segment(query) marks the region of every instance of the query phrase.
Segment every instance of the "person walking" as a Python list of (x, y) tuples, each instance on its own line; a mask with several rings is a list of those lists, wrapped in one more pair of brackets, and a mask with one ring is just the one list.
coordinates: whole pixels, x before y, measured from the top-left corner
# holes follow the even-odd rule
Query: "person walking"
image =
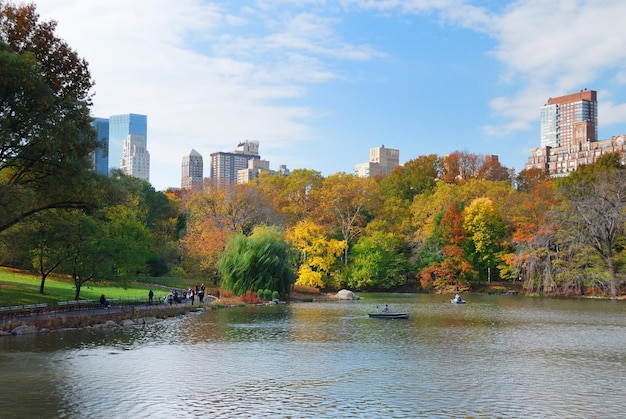
[(149, 300), (149, 304), (152, 305), (153, 301), (154, 293), (152, 289), (150, 289), (148, 294)]
[(195, 296), (193, 288), (189, 288), (188, 295), (191, 301), (191, 305), (194, 305), (194, 300)]

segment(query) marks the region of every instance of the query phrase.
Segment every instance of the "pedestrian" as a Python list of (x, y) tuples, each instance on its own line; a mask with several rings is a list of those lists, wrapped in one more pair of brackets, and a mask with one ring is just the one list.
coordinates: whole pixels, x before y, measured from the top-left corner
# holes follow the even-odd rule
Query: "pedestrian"
[(189, 288), (188, 295), (191, 301), (191, 305), (195, 304), (194, 303), (194, 299), (195, 297), (194, 290), (191, 288)]
[(152, 305), (153, 301), (153, 299), (154, 295), (153, 290), (150, 289), (148, 294), (149, 300), (149, 304)]
[(109, 308), (110, 304), (110, 303), (106, 298), (104, 294), (102, 294), (99, 300), (100, 303), (102, 307), (107, 308)]

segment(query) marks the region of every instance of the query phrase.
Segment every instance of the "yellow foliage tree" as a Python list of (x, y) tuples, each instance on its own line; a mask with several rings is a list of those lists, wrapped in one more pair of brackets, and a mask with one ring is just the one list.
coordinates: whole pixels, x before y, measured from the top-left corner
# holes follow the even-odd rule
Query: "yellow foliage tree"
[(322, 287), (325, 285), (324, 279), (332, 270), (332, 268), (344, 251), (346, 245), (344, 241), (333, 239), (328, 240), (325, 236), (322, 227), (307, 219), (299, 222), (291, 228), (287, 230), (286, 237), (299, 252), (299, 260), (298, 277), (295, 285)]

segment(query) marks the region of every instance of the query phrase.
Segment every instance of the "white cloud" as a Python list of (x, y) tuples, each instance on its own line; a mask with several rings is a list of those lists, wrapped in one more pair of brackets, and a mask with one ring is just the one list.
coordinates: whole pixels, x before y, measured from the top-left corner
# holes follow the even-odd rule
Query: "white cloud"
[[(592, 0), (562, 1), (527, 0), (514, 2), (499, 16), (494, 17), (491, 34), (498, 44), (491, 54), (505, 66), (503, 81), (523, 86), (520, 94), (507, 99), (514, 112), (508, 112), (508, 117), (518, 120), (520, 128), (529, 117), (526, 107), (531, 105), (528, 93), (544, 99), (577, 91), (584, 88), (599, 90), (595, 84), (604, 71), (614, 72), (617, 77), (624, 72), (626, 65), (626, 31), (615, 29), (623, 27), (623, 18), (626, 14), (626, 3), (621, 1)], [(617, 118), (603, 114), (613, 109), (620, 109), (623, 105), (611, 106), (604, 104), (599, 112), (603, 123), (617, 122)], [(491, 102), (495, 112), (500, 111), (499, 100)], [(540, 110), (535, 106), (535, 119)]]

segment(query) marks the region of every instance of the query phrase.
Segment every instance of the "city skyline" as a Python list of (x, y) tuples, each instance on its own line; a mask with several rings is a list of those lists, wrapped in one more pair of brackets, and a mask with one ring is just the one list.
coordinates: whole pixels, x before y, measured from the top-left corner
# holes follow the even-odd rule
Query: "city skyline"
[(598, 92), (598, 140), (626, 133), (626, 31), (621, 30), (626, 3), (618, 1), (537, 1), (449, 0), (438, 2), (413, 1), (311, 1), (271, 0), (238, 2), (191, 0), (179, 2), (138, 0), (119, 8), (101, 0), (36, 0), (41, 19), (58, 21), (56, 33), (88, 61), (95, 84), (92, 114), (97, 116), (134, 111), (150, 116), (148, 147), (151, 152), (151, 182), (157, 191), (180, 185), (180, 160), (191, 148), (208, 157), (214, 151), (231, 149), (231, 143), (253, 139), (263, 144), (263, 156), (274, 165), (319, 170), (324, 176), (341, 171), (352, 173), (355, 165), (363, 161), (363, 151), (382, 144), (401, 150), (402, 163), (425, 154), (447, 155), (455, 151), (498, 156), (502, 165), (521, 171), (529, 155), (540, 143), (540, 111), (546, 99), (589, 88)]

